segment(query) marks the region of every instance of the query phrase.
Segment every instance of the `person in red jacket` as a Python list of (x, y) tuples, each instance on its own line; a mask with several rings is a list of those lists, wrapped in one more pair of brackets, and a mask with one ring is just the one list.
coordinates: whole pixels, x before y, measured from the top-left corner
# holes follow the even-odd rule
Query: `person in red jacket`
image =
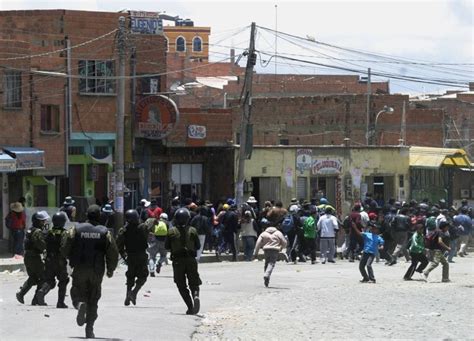
[(26, 223), (26, 216), (23, 205), (19, 202), (15, 202), (10, 205), (10, 211), (5, 219), (7, 228), (9, 228), (11, 232), (13, 241), (13, 252), (15, 257), (22, 256), (24, 252), (23, 242), (24, 242)]
[(147, 210), (148, 216), (148, 218), (154, 218), (158, 220), (163, 212), (161, 208), (157, 205), (157, 201), (155, 200), (151, 200), (150, 206)]

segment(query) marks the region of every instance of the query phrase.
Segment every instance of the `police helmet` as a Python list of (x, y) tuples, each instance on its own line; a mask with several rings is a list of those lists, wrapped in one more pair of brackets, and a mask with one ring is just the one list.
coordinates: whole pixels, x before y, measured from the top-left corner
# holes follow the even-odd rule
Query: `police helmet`
[(134, 209), (129, 209), (131, 210), (127, 210), (125, 214), (125, 219), (128, 223), (133, 224), (138, 224), (139, 222), (139, 216), (138, 212)]
[(168, 220), (168, 215), (166, 213), (162, 213), (160, 216), (160, 219), (164, 220)]
[(87, 210), (87, 216), (88, 220), (93, 221), (99, 221), (101, 211), (99, 206), (95, 204), (91, 205), (90, 205)]
[(328, 200), (326, 198), (322, 197), (320, 200), (320, 204), (326, 205), (329, 204)]
[(67, 215), (63, 212), (58, 212), (53, 215), (52, 220), (53, 226), (56, 227), (63, 228), (65, 225), (67, 221)]
[(176, 222), (177, 226), (186, 226), (190, 219), (191, 218), (189, 210), (185, 208), (181, 208), (177, 210), (174, 217)]
[(49, 216), (46, 211), (39, 211), (35, 213), (34, 213), (32, 217), (32, 222), (33, 226), (39, 228), (43, 227), (46, 221), (48, 220)]

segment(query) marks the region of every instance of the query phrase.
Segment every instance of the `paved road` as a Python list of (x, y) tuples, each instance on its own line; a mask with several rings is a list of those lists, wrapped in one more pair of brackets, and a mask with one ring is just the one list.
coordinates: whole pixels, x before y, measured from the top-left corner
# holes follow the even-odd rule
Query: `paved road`
[[(140, 295), (136, 307), (123, 307), (125, 287), (124, 268), (120, 268), (112, 279), (104, 279), (103, 296), (99, 304), (99, 316), (95, 330), (97, 338), (121, 340), (214, 340), (227, 339), (257, 340), (369, 338), (426, 339), (474, 339), (473, 323), (474, 309), (474, 256), (462, 259), (456, 258), (456, 264), (451, 264), (451, 283), (441, 283), (441, 269), (435, 269), (428, 283), (417, 281), (406, 282), (401, 279), (407, 266), (403, 261), (392, 267), (385, 266), (381, 263), (373, 265), (378, 284), (360, 284), (357, 264), (340, 261), (335, 264), (294, 264), (278, 263), (268, 289), (263, 286), (263, 262), (214, 263), (201, 265), (202, 289), (202, 313), (198, 316), (184, 315), (185, 308), (172, 281), (170, 266), (164, 268), (159, 277), (150, 278)], [(75, 309), (59, 310), (53, 307), (34, 307), (17, 303), (14, 296), (15, 292), (25, 278), (24, 273), (10, 274), (2, 273), (0, 277), (0, 340), (60, 340), (84, 338), (83, 328), (75, 326)], [(56, 292), (47, 295), (47, 302), (55, 304)], [(27, 302), (31, 301), (32, 293), (28, 293)]]

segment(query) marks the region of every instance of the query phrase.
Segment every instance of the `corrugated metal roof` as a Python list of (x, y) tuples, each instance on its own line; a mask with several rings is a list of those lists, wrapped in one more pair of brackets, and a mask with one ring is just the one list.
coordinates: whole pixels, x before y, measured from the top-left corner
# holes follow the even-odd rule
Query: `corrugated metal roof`
[(463, 149), (447, 148), (423, 147), (410, 147), (409, 154), (409, 163), (410, 167), (434, 168), (438, 168), (442, 166), (461, 167), (470, 167), (470, 162), (464, 150)]

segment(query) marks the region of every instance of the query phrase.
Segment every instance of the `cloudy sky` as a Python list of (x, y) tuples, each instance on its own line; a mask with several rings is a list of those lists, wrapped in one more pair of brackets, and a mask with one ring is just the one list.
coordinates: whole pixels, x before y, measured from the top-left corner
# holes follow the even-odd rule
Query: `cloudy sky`
[[(109, 11), (118, 11), (127, 9), (165, 12), (169, 15), (192, 19), (196, 26), (208, 26), (212, 27), (211, 60), (222, 60), (231, 46), (238, 51), (248, 46), (249, 29), (243, 29), (253, 21), (259, 26), (282, 32), (277, 38), (277, 54), (299, 60), (277, 59), (277, 72), (309, 74), (316, 73), (345, 73), (340, 71), (306, 63), (307, 61), (359, 70), (370, 68), (388, 76), (375, 77), (375, 79), (390, 79), (392, 92), (416, 93), (429, 92), (441, 92), (451, 87), (451, 83), (464, 84), (474, 80), (474, 49), (473, 0), (415, 1), (398, 0), (358, 1), (352, 0), (312, 1), (200, 1), (196, 0), (180, 1), (151, 1), (139, 0), (129, 1), (77, 0), (73, 1), (55, 0), (0, 0), (0, 10), (58, 8)], [(258, 28), (256, 48), (262, 51), (258, 72), (275, 72), (274, 59), (269, 58), (275, 49), (275, 33)], [(350, 54), (337, 49), (282, 34), (288, 34), (358, 51), (358, 54)], [(440, 84), (427, 84), (396, 79), (391, 75), (415, 77), (419, 81), (436, 79)], [(364, 55), (359, 52), (369, 52), (377, 55)], [(381, 59), (380, 54), (389, 59)]]

